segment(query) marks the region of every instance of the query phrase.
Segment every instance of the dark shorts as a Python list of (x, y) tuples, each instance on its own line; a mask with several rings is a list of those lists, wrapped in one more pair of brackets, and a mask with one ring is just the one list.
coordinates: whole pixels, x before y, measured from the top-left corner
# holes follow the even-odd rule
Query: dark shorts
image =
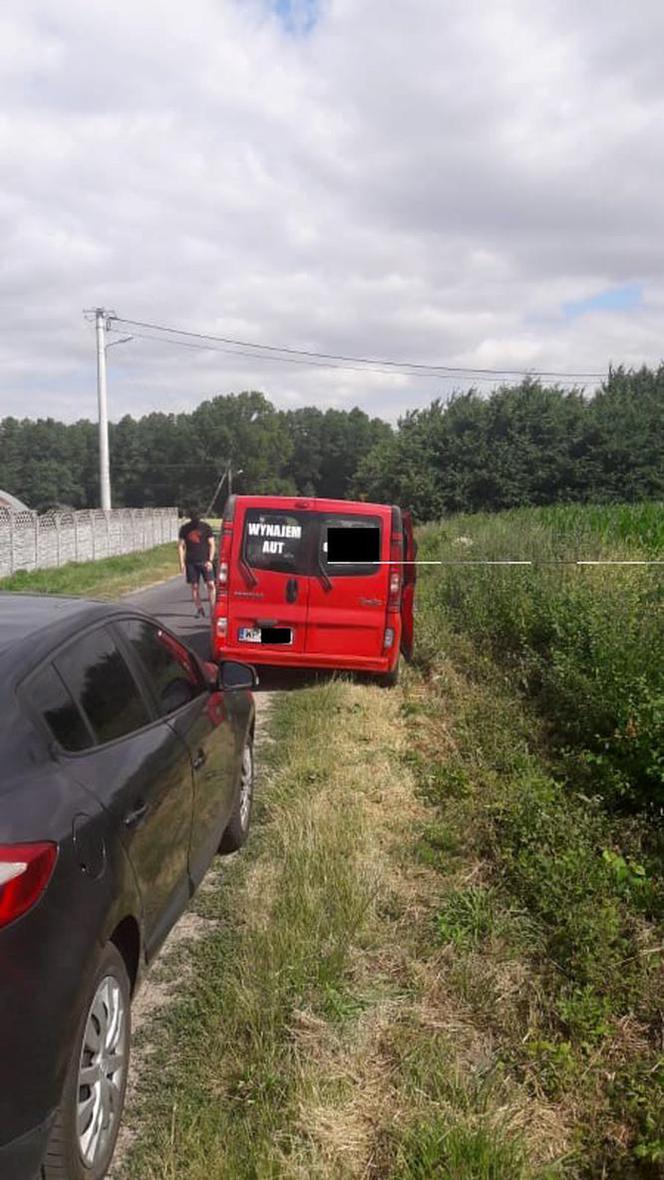
[(214, 571), (212, 566), (206, 567), (204, 563), (194, 562), (186, 562), (186, 580), (188, 584), (198, 584), (201, 578), (208, 583), (214, 581)]

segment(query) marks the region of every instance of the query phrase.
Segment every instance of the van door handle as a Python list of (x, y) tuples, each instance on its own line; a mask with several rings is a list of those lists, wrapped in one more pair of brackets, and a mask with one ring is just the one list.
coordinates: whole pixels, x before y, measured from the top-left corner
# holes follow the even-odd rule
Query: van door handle
[(134, 808), (125, 813), (123, 822), (124, 822), (125, 827), (129, 828), (134, 826), (147, 814), (148, 806), (144, 801), (140, 801)]
[(298, 594), (298, 581), (294, 578), (289, 578), (286, 584), (286, 599), (289, 603), (293, 603), (297, 600)]
[(206, 751), (201, 748), (198, 751), (193, 761), (193, 766), (194, 770), (198, 770), (204, 765), (207, 760), (207, 755)]

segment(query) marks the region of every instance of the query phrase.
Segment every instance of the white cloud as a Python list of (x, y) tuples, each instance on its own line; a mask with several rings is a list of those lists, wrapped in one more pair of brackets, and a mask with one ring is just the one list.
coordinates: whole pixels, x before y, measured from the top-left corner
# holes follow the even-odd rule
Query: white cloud
[[(139, 5), (83, 0), (6, 0), (0, 19), (0, 161), (1, 413), (76, 417), (95, 414), (94, 338), (80, 311), (100, 303), (132, 318), (299, 348), (446, 364), (574, 370), (660, 360), (664, 325), (664, 171), (661, 130), (664, 99), (660, 62), (664, 12), (655, 0), (643, 0), (637, 16), (612, 0), (568, 1), (413, 0), (406, 6), (377, 0), (326, 0), (312, 29), (304, 36), (309, 4), (296, 6), (290, 34), (273, 7), (256, 0), (143, 0)], [(278, 404), (359, 405), (389, 417), (449, 390), (454, 382), (292, 365), (162, 345), (138, 339), (109, 353), (112, 415), (189, 406), (212, 393), (260, 387)], [(561, 305), (623, 283), (643, 283), (644, 305), (631, 312), (606, 312), (567, 322)]]

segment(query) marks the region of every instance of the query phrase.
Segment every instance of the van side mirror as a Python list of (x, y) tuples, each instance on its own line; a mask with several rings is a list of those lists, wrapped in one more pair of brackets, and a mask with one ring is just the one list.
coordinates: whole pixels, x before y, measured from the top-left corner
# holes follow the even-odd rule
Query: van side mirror
[(221, 662), (219, 667), (218, 680), (218, 686), (221, 691), (232, 691), (252, 689), (256, 688), (259, 682), (254, 668), (250, 665), (230, 660)]

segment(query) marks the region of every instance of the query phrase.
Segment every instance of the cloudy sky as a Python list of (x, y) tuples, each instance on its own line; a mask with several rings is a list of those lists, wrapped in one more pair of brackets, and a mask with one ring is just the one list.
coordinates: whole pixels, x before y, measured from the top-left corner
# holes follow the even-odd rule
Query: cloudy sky
[[(0, 8), (0, 221), (0, 415), (94, 417), (96, 410), (94, 330), (81, 311), (101, 304), (121, 317), (235, 339), (327, 353), (438, 365), (593, 373), (612, 363), (658, 363), (664, 352), (664, 8), (658, 0), (583, 0), (204, 0), (5, 0)], [(134, 340), (108, 351), (111, 415), (191, 408), (206, 396), (258, 387), (278, 405), (359, 406), (388, 418), (459, 386), (461, 380), (355, 367), (326, 368), (146, 339), (153, 331), (115, 325)]]

